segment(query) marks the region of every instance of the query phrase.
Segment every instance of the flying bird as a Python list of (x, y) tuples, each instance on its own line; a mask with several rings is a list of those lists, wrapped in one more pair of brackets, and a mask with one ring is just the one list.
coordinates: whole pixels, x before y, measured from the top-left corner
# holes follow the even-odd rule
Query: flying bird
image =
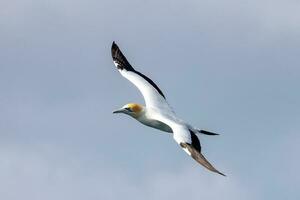
[(174, 139), (185, 152), (200, 164), (209, 170), (224, 176), (226, 175), (219, 171), (205, 158), (201, 152), (201, 147), (200, 142), (196, 134), (200, 133), (208, 135), (219, 135), (215, 133), (195, 128), (177, 117), (172, 109), (167, 102), (164, 94), (152, 80), (140, 72), (135, 70), (130, 64), (115, 42), (113, 42), (111, 48), (112, 58), (114, 63), (121, 75), (134, 84), (141, 92), (144, 98), (146, 106), (135, 103), (130, 103), (123, 106), (122, 108), (115, 111), (112, 113), (123, 113), (129, 115), (143, 124), (165, 132), (172, 133)]

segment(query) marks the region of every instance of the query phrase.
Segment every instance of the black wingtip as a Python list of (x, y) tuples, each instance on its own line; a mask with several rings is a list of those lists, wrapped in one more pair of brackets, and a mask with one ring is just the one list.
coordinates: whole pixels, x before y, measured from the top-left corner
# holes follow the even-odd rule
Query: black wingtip
[(111, 51), (112, 57), (114, 60), (117, 54), (117, 50), (118, 52), (119, 48), (115, 42), (114, 40), (111, 47)]
[(186, 148), (190, 154), (191, 157), (200, 164), (207, 169), (218, 174), (223, 175), (221, 176), (226, 176), (226, 175), (217, 170), (204, 156), (203, 154), (196, 149), (193, 145), (186, 143), (180, 143), (180, 146), (184, 149)]
[(212, 135), (210, 136), (221, 135), (217, 133), (216, 133), (203, 130), (198, 130), (198, 132), (206, 135)]
[(162, 95), (163, 98), (165, 98), (164, 94), (162, 92), (154, 82), (149, 78), (143, 74), (135, 70), (130, 64), (119, 48), (117, 44), (113, 41), (111, 49), (111, 52), (114, 63), (116, 66), (118, 70), (123, 70), (130, 71), (135, 73), (143, 78), (157, 90), (160, 95)]
[(217, 173), (225, 177), (228, 177), (226, 175), (218, 171)]
[(112, 43), (112, 49), (117, 48), (119, 47), (117, 45), (114, 40)]
[(124, 69), (128, 71), (135, 71), (134, 69), (127, 60), (126, 58), (121, 51), (118, 46), (115, 42), (116, 41), (113, 41), (111, 49), (111, 52), (113, 60), (115, 63), (117, 67), (117, 68), (122, 70)]

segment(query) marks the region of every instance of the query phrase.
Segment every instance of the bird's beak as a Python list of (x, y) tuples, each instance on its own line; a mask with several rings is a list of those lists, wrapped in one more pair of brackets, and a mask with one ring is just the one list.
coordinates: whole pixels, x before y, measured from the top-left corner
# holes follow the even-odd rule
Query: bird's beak
[(126, 109), (123, 108), (113, 111), (113, 114), (120, 113), (124, 113), (125, 110)]

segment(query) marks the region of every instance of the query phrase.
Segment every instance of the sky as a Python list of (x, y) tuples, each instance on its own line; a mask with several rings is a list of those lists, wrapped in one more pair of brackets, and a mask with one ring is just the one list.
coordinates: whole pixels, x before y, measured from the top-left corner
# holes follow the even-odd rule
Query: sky
[[(0, 6), (0, 199), (11, 200), (26, 200), (133, 199), (193, 199), (232, 200), (299, 199), (300, 167), (300, 94), (299, 90), (300, 80), (300, 2), (293, 0), (218, 1), (214, 0), (163, 1), (155, 0), (99, 1), (67, 0), (1, 0)], [(158, 84), (179, 117), (202, 129), (218, 132), (220, 136), (200, 136), (203, 153), (216, 168), (225, 173), (225, 177), (209, 172), (186, 155), (173, 140), (171, 135), (143, 126), (126, 115), (113, 115), (112, 111), (130, 102), (144, 103), (141, 95), (136, 88), (119, 74), (112, 62), (110, 51), (112, 41), (116, 41), (132, 65)]]

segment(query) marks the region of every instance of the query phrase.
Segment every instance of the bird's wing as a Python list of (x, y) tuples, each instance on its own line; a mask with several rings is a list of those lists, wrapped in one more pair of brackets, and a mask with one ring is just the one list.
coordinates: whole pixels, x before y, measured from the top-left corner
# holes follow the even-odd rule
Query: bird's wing
[(227, 176), (216, 169), (214, 167), (203, 155), (203, 154), (191, 144), (185, 143), (181, 143), (180, 146), (195, 160), (200, 164), (209, 170), (213, 172), (217, 173), (221, 175), (225, 176)]
[[(186, 128), (185, 128), (180, 127), (174, 130), (173, 129), (174, 134), (174, 138), (176, 141), (188, 155), (189, 155), (200, 164), (206, 168), (207, 169), (211, 171), (219, 174), (224, 176), (226, 175), (222, 173), (216, 169), (214, 167), (204, 156), (201, 152), (201, 147), (200, 142), (196, 134)], [(183, 135), (187, 135), (189, 134), (190, 135), (190, 139), (188, 140), (184, 140), (186, 137), (187, 136), (183, 137)]]
[(121, 75), (127, 79), (131, 82), (139, 89), (143, 96), (147, 107), (157, 108), (157, 109), (161, 110), (161, 109), (170, 113), (174, 113), (170, 107), (167, 102), (163, 93), (162, 92), (154, 82), (149, 78), (143, 74), (137, 71), (132, 67), (115, 42), (113, 42), (111, 49), (111, 50), (113, 61)]
[(185, 124), (174, 121), (173, 120), (163, 116), (156, 116), (159, 120), (170, 126), (173, 132), (173, 137), (176, 142), (181, 146), (184, 151), (200, 164), (206, 168), (211, 171), (219, 174), (224, 176), (226, 175), (222, 173), (215, 169), (211, 163), (205, 158), (201, 152), (201, 147), (200, 142), (196, 134), (188, 128)]

